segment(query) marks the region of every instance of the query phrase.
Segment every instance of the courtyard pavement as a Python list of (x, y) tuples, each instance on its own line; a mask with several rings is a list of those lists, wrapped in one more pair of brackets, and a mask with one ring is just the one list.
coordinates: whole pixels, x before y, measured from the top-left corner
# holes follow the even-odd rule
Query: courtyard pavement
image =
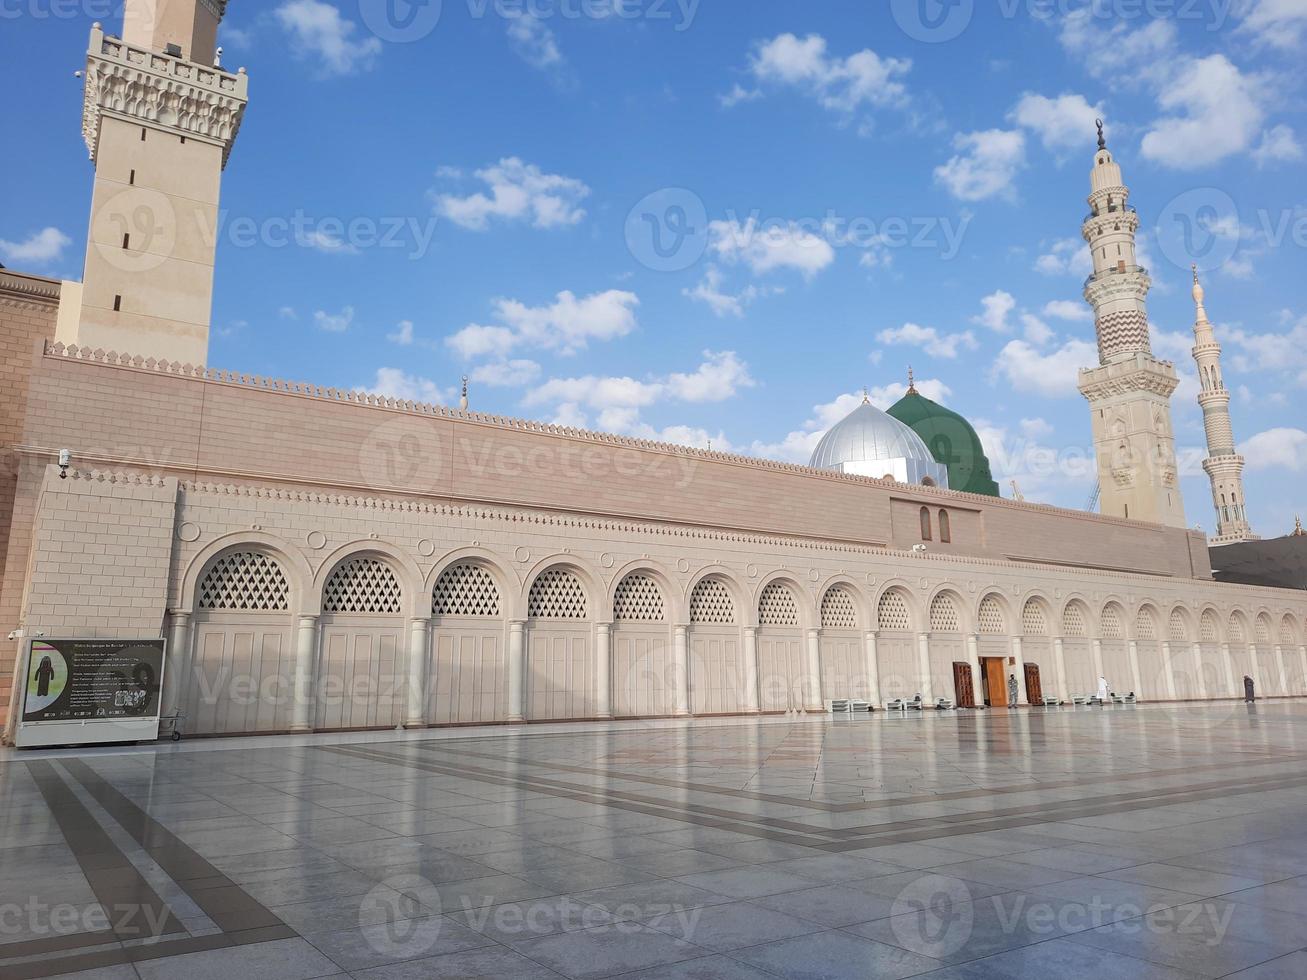
[(99, 980), (255, 980), (472, 978), (678, 980), (1081, 977), (1303, 979), (1307, 964), (1307, 702), (712, 720), (187, 741), (135, 748), (0, 754), (0, 979), (74, 975)]

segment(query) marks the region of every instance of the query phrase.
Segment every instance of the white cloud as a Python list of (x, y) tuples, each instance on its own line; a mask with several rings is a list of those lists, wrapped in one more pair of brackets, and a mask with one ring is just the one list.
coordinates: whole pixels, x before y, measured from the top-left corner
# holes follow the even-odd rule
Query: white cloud
[(1011, 328), (1008, 318), (1012, 312), (1016, 309), (1017, 303), (1014, 297), (1005, 291), (999, 290), (981, 300), (983, 313), (972, 318), (972, 322), (982, 325), (995, 332), (1002, 333), (1010, 332)]
[(46, 227), (23, 240), (16, 242), (0, 239), (0, 257), (7, 263), (24, 263), (34, 265), (44, 265), (58, 260), (64, 251), (71, 243), (71, 239), (56, 227)]
[(826, 109), (846, 114), (868, 107), (900, 106), (907, 100), (907, 90), (901, 79), (910, 72), (913, 63), (908, 59), (883, 58), (871, 49), (865, 49), (845, 58), (829, 54), (826, 39), (814, 33), (802, 39), (791, 33), (785, 33), (758, 45), (750, 60), (749, 70), (758, 83), (790, 87), (810, 96)]
[(377, 370), (375, 382), (368, 390), (372, 394), (395, 399), (440, 404), (447, 404), (453, 397), (452, 392), (441, 388), (432, 380), (407, 373), (401, 369), (384, 367)]
[(289, 0), (275, 10), (275, 17), (291, 39), (293, 52), (300, 58), (317, 60), (324, 75), (346, 75), (371, 68), (382, 49), (381, 41), (375, 37), (355, 37), (356, 24), (342, 18), (338, 9), (319, 0)]
[(1091, 105), (1083, 95), (1064, 94), (1054, 98), (1026, 92), (1009, 115), (1010, 121), (1037, 134), (1046, 149), (1059, 157), (1085, 148), (1095, 131), (1095, 120), (1103, 116), (1102, 104)]
[(1098, 365), (1098, 353), (1095, 345), (1073, 338), (1060, 348), (1045, 355), (1025, 340), (1012, 340), (1001, 350), (993, 366), (993, 375), (1004, 380), (1015, 390), (1052, 398), (1078, 396), (1079, 370)]
[(1239, 450), (1246, 460), (1250, 470), (1281, 469), (1296, 473), (1307, 471), (1307, 432), (1294, 428), (1276, 428), (1257, 434), (1239, 446)]
[(826, 239), (794, 222), (760, 224), (755, 218), (751, 217), (742, 224), (737, 219), (712, 221), (709, 227), (711, 248), (721, 261), (731, 264), (744, 263), (759, 276), (779, 269), (792, 269), (810, 279), (835, 261), (834, 249)]
[(981, 132), (959, 133), (954, 137), (953, 144), (958, 153), (934, 171), (935, 179), (957, 198), (966, 201), (980, 201), (996, 197), (1013, 198), (1016, 174), (1026, 166), (1026, 150), (1024, 133), (1017, 131), (990, 130)]
[(590, 194), (590, 188), (578, 179), (544, 173), (538, 166), (526, 163), (516, 157), (510, 157), (475, 172), (475, 177), (487, 185), (489, 193), (477, 192), (464, 197), (443, 193), (436, 197), (436, 211), (461, 227), (472, 230), (486, 230), (494, 219), (512, 222), (529, 220), (534, 227), (544, 229), (577, 225), (587, 214), (578, 204)]
[(562, 65), (564, 59), (553, 31), (541, 18), (528, 11), (523, 11), (507, 17), (507, 30), (511, 46), (516, 54), (531, 67), (542, 70), (556, 68)]
[(719, 103), (725, 108), (731, 108), (739, 104), (754, 101), (762, 97), (763, 93), (758, 89), (746, 89), (737, 82), (730, 92), (718, 97)]
[(638, 326), (635, 311), (640, 299), (633, 293), (615, 289), (579, 298), (569, 291), (560, 292), (552, 304), (533, 308), (516, 300), (500, 299), (494, 302), (496, 325), (471, 324), (445, 339), (445, 344), (465, 358), (472, 358), (490, 355), (502, 359), (514, 348), (523, 347), (556, 350), (567, 356), (586, 348), (591, 341), (606, 341), (627, 335)]
[(1175, 18), (1161, 18), (1150, 21), (1138, 30), (1132, 30), (1128, 21), (1123, 18), (1110, 22), (1099, 15), (1092, 5), (1068, 13), (1062, 20), (1059, 40), (1068, 53), (1081, 59), (1089, 72), (1099, 79), (1126, 82), (1155, 80), (1164, 76), (1167, 63), (1175, 55), (1179, 37)]
[(320, 309), (314, 313), (314, 320), (317, 327), (327, 332), (340, 333), (347, 331), (354, 321), (355, 311), (352, 306), (346, 306), (338, 313), (329, 313)]
[(346, 242), (327, 231), (315, 229), (300, 233), (297, 237), (297, 245), (329, 254), (358, 254), (359, 250), (357, 246)]
[(973, 350), (979, 346), (974, 334), (969, 331), (951, 334), (942, 334), (933, 327), (925, 327), (912, 323), (905, 323), (902, 327), (887, 329), (880, 332), (877, 337), (880, 343), (889, 344), (909, 345), (919, 347), (931, 356), (954, 360), (962, 349)]
[(1149, 159), (1177, 169), (1198, 169), (1250, 149), (1260, 134), (1264, 118), (1262, 80), (1245, 75), (1222, 54), (1214, 54), (1200, 60), (1189, 60), (1158, 94), (1158, 106), (1169, 114), (1154, 122), (1142, 141), (1142, 153)]
[[(1218, 327), (1218, 336), (1233, 354), (1229, 359), (1230, 366), (1241, 374), (1255, 371), (1280, 372), (1307, 372), (1307, 317), (1303, 317), (1283, 332), (1254, 333), (1241, 328)], [(1302, 382), (1307, 385), (1307, 376)]]
[(783, 288), (748, 285), (738, 293), (726, 293), (723, 288), (723, 274), (717, 266), (709, 266), (706, 270), (703, 278), (695, 287), (682, 289), (682, 294), (695, 301), (704, 303), (719, 317), (733, 316), (738, 318), (743, 316), (747, 307), (758, 299), (783, 292)]
[(1072, 322), (1093, 322), (1094, 316), (1092, 308), (1083, 301), (1056, 300), (1046, 304), (1043, 310), (1045, 316)]
[(1039, 256), (1034, 266), (1035, 271), (1047, 276), (1073, 275), (1077, 277), (1087, 277), (1093, 273), (1092, 257), (1086, 244), (1082, 239), (1062, 239), (1053, 243), (1049, 251)]
[(1054, 427), (1043, 418), (1021, 419), (1020, 426), (1023, 433), (1028, 439), (1040, 439), (1053, 435)]
[(541, 372), (540, 365), (533, 361), (525, 359), (513, 359), (479, 366), (471, 372), (471, 380), (494, 387), (518, 387), (533, 383), (537, 380)]
[(295, 308), (288, 306), (283, 306), (279, 308), (278, 315), (280, 319), (295, 321), (293, 320), (298, 320), (298, 313)]
[(411, 346), (414, 342), (414, 324), (410, 321), (405, 320), (398, 323), (395, 333), (387, 334), (387, 340), (399, 346)]
[(1300, 161), (1305, 155), (1293, 129), (1286, 125), (1278, 125), (1263, 133), (1261, 143), (1253, 152), (1253, 157), (1259, 167), (1265, 167), (1275, 163)]
[(1292, 49), (1300, 44), (1307, 26), (1307, 3), (1302, 0), (1244, 0), (1243, 9), (1244, 18), (1239, 30), (1251, 33), (1261, 42), (1282, 49)]
[(1043, 320), (1036, 316), (1027, 312), (1023, 312), (1020, 317), (1024, 335), (1027, 341), (1038, 346), (1042, 346), (1054, 339), (1055, 333)]
[(716, 352), (708, 350), (702, 352), (705, 360), (693, 374), (672, 373), (667, 379), (665, 387), (669, 396), (682, 401), (694, 403), (719, 402), (734, 396), (740, 389), (753, 387), (755, 383), (746, 364), (739, 360), (734, 351)]

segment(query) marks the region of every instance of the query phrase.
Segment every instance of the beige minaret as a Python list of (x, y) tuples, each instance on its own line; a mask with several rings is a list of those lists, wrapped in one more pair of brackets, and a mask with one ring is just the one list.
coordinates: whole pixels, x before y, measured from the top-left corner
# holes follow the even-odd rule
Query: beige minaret
[(1093, 433), (1101, 492), (1100, 509), (1104, 514), (1177, 527), (1187, 526), (1179, 484), (1169, 400), (1179, 384), (1174, 366), (1152, 355), (1146, 301), (1152, 283), (1148, 271), (1137, 263), (1136, 238), (1139, 222), (1120, 168), (1107, 148), (1100, 120), (1099, 145), (1091, 178), (1090, 209), (1081, 229), (1092, 254), (1094, 271), (1085, 284), (1084, 297), (1095, 309), (1100, 366), (1081, 371), (1079, 389), (1091, 404)]
[(97, 23), (92, 29), (86, 69), (83, 133), (96, 169), (83, 284), (66, 289), (56, 339), (66, 343), (197, 365), (206, 362), (211, 315), (221, 176), (248, 102), (245, 69), (233, 75), (216, 67), (215, 40), (227, 0), (125, 0), (123, 38), (106, 35)]
[(1193, 293), (1196, 309), (1194, 358), (1198, 368), (1201, 390), (1198, 399), (1203, 411), (1208, 453), (1203, 465), (1212, 483), (1213, 501), (1217, 516), (1217, 533), (1209, 540), (1213, 546), (1256, 540), (1247, 518), (1242, 474), (1246, 460), (1237, 453), (1229, 409), (1230, 395), (1224, 384), (1220, 361), (1222, 348), (1217, 340), (1205, 307), (1205, 293), (1195, 265)]

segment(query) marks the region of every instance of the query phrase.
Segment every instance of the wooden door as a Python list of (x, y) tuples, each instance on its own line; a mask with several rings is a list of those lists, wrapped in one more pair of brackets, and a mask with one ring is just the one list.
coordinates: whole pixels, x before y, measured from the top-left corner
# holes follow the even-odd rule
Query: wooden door
[(988, 696), (987, 703), (992, 707), (1006, 707), (1008, 703), (1008, 697), (1005, 673), (1005, 661), (1001, 658), (986, 658), (983, 662)]
[(974, 708), (976, 704), (973, 678), (970, 664), (965, 662), (955, 662), (953, 666), (954, 670), (955, 694), (955, 702), (958, 708)]
[(1039, 665), (1031, 663), (1026, 663), (1024, 668), (1027, 697), (1027, 703), (1034, 705), (1042, 704), (1043, 696)]

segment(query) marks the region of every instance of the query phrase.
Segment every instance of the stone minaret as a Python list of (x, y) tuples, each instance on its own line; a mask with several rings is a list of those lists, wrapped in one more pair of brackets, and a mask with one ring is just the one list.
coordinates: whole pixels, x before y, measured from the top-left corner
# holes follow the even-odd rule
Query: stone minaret
[(1230, 395), (1224, 383), (1220, 360), (1222, 351), (1205, 308), (1205, 293), (1195, 265), (1193, 293), (1196, 309), (1194, 358), (1197, 364), (1201, 388), (1199, 402), (1203, 410), (1208, 452), (1203, 464), (1212, 484), (1213, 501), (1217, 516), (1217, 532), (1209, 541), (1214, 546), (1257, 540), (1247, 519), (1242, 474), (1246, 462), (1236, 449), (1229, 409)]
[(1084, 296), (1095, 309), (1100, 366), (1080, 372), (1079, 389), (1091, 404), (1093, 432), (1101, 492), (1101, 510), (1104, 514), (1177, 527), (1186, 527), (1183, 502), (1178, 482), (1170, 399), (1179, 384), (1173, 364), (1155, 359), (1151, 350), (1146, 300), (1152, 283), (1148, 271), (1137, 263), (1136, 238), (1140, 219), (1129, 201), (1130, 192), (1104, 138), (1099, 121), (1099, 145), (1091, 178), (1090, 209), (1081, 229), (1092, 253), (1094, 274), (1086, 281)]
[(206, 362), (211, 313), (221, 176), (247, 104), (247, 76), (215, 68), (217, 31), (227, 0), (125, 0), (122, 39), (105, 34), (98, 23), (92, 29), (86, 69), (83, 132), (96, 171), (83, 284), (65, 288), (56, 339), (66, 343), (197, 365)]

